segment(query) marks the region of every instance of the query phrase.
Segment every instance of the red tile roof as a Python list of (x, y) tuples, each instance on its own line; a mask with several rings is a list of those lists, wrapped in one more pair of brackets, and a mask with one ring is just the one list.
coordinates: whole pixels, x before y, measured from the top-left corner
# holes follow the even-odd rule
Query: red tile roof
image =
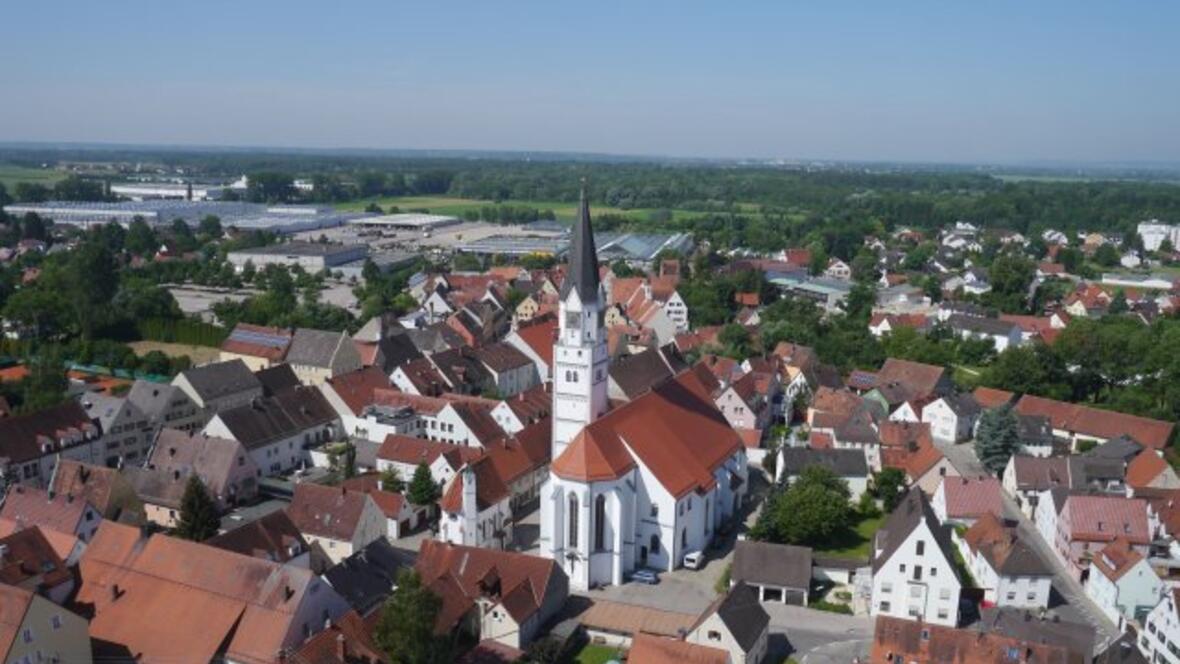
[(1063, 512), (1068, 513), (1069, 540), (1110, 542), (1119, 537), (1124, 537), (1133, 544), (1148, 544), (1150, 540), (1146, 504), (1143, 500), (1101, 495), (1072, 495), (1067, 497)]
[(999, 517), (1003, 512), (1000, 481), (995, 478), (978, 478), (952, 477), (943, 479), (942, 486), (946, 502), (946, 509), (948, 518), (978, 518), (988, 513)]
[(288, 659), (294, 664), (332, 664), (383, 663), (388, 662), (388, 655), (377, 645), (372, 632), (358, 613), (351, 610), (331, 624), (329, 628), (311, 637)]
[(930, 424), (925, 422), (891, 421), (880, 422), (878, 433), (882, 447), (904, 447), (914, 444), (933, 444)]
[(292, 501), (287, 508), (288, 515), (303, 534), (343, 541), (351, 541), (358, 527), (365, 508), (372, 499), (363, 492), (334, 487), (305, 483), (297, 484)]
[(1169, 465), (1161, 455), (1151, 450), (1146, 450), (1134, 458), (1127, 466), (1126, 477), (1126, 483), (1133, 488), (1137, 489), (1147, 487), (1158, 477), (1169, 469)]
[(553, 361), (553, 349), (558, 329), (558, 322), (555, 315), (550, 314), (538, 316), (529, 321), (521, 323), (516, 330), (515, 334), (548, 366), (552, 367)]
[(273, 362), (281, 361), (290, 345), (292, 337), (291, 330), (274, 327), (267, 327), (244, 323), (238, 323), (220, 347), (222, 351), (241, 355), (264, 358)]
[(1016, 404), (1016, 411), (1023, 415), (1041, 415), (1049, 418), (1054, 428), (1102, 439), (1110, 439), (1126, 434), (1146, 447), (1159, 450), (1167, 445), (1174, 431), (1173, 423), (1034, 396), (1025, 394)]
[(648, 664), (726, 664), (729, 660), (729, 655), (726, 650), (690, 643), (682, 640), (642, 633), (637, 633), (634, 637), (627, 658), (629, 662)]
[(442, 598), (443, 604), (436, 627), (437, 634), (451, 631), (459, 620), (475, 605), (475, 600), (483, 595), (499, 600), (516, 622), (521, 623), (543, 607), (552, 576), (563, 574), (552, 560), (526, 554), (457, 545), (427, 539), (422, 542), (414, 567), (426, 585)]
[(715, 485), (714, 471), (741, 448), (741, 439), (716, 408), (708, 391), (692, 371), (686, 371), (641, 396), (606, 414), (583, 429), (552, 464), (552, 471), (563, 478), (584, 481), (618, 478), (635, 465), (628, 448), (643, 461), (667, 491), (678, 498), (692, 490), (707, 491)]
[(1097, 555), (1092, 558), (1092, 564), (1110, 580), (1116, 581), (1133, 568), (1139, 561), (1144, 559), (1143, 555), (1133, 549), (1129, 541), (1122, 537), (1118, 537), (1105, 547)]
[(383, 371), (379, 367), (372, 366), (330, 378), (326, 382), (352, 412), (359, 417), (366, 407), (373, 404), (375, 391), (381, 389), (392, 389), (393, 385)]
[(24, 587), (31, 590), (48, 591), (73, 580), (72, 575), (61, 556), (57, 553), (40, 528), (35, 525), (0, 538), (0, 583)]
[[(478, 511), (482, 511), (510, 497), (510, 491), (504, 480), (499, 474), (495, 464), (485, 455), (469, 463), (467, 467), (472, 471), (476, 482), (476, 503)], [(454, 478), (439, 502), (440, 508), (445, 512), (454, 514), (462, 512), (464, 477), (464, 471), (460, 471)]]
[[(7, 519), (26, 526), (35, 525), (71, 535), (76, 534), (80, 523), (83, 521), (87, 508), (95, 509), (84, 499), (64, 494), (51, 495), (46, 491), (38, 488), (15, 485), (10, 488), (0, 511), (0, 519)], [(95, 518), (101, 518), (96, 509)]]
[(454, 454), (464, 462), (470, 461), (483, 455), (483, 451), (477, 448), (432, 441), (400, 435), (391, 434), (386, 437), (377, 453), (377, 458), (399, 463), (414, 465), (424, 463), (429, 467), (441, 455)]
[(100, 434), (99, 428), (89, 416), (78, 401), (70, 400), (54, 407), (26, 414), (0, 418), (0, 457), (7, 457), (11, 463), (21, 463), (39, 458), (47, 453), (44, 448), (47, 444), (51, 449), (50, 454), (60, 448), (61, 440), (82, 440), (85, 436), (96, 437)]
[(1015, 394), (1011, 392), (987, 387), (978, 387), (972, 394), (981, 408), (987, 409), (999, 407), (1012, 402), (1015, 398)]
[(1063, 646), (1032, 642), (992, 632), (983, 632), (972, 629), (962, 629), (885, 616), (877, 616), (870, 658), (871, 664), (887, 664), (891, 662), (908, 662), (960, 664), (996, 664), (1017, 661), (1009, 655), (1014, 651), (1019, 654), (1018, 661), (1042, 664), (1084, 664), (1089, 659), (1089, 653), (1076, 653)]

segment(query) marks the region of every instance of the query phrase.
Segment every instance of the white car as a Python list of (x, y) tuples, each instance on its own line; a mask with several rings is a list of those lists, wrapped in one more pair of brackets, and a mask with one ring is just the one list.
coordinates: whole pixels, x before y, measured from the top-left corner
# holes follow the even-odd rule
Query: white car
[(689, 569), (696, 570), (700, 569), (704, 565), (705, 559), (703, 552), (699, 551), (692, 551), (685, 554), (683, 562), (684, 566)]

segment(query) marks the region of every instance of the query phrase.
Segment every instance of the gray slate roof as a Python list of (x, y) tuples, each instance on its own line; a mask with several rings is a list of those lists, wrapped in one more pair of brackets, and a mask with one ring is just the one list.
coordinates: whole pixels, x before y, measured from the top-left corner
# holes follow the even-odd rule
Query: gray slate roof
[(209, 364), (187, 370), (181, 373), (204, 402), (255, 389), (261, 389), (261, 384), (243, 361), (238, 359)]
[(576, 290), (581, 303), (596, 302), (599, 297), (599, 280), (596, 249), (590, 221), (589, 206), (584, 185), (581, 192), (578, 217), (574, 226), (569, 254), (569, 268), (560, 292), (560, 297), (564, 301), (571, 290)]
[(335, 332), (303, 328), (299, 328), (295, 332), (286, 356), (287, 362), (298, 365), (328, 368), (332, 366), (332, 361), (342, 344), (351, 343), (351, 339), (343, 332)]
[(931, 532), (946, 561), (954, 561), (954, 556), (948, 528), (940, 524), (921, 489), (916, 487), (910, 490), (889, 516), (875, 535), (874, 550), (881, 549), (881, 553), (872, 558), (872, 567), (874, 574), (882, 567), (916, 528), (924, 521)]
[(781, 461), (784, 475), (789, 476), (799, 475), (807, 466), (818, 465), (828, 468), (841, 477), (867, 477), (868, 469), (864, 453), (856, 449), (815, 449), (807, 447), (786, 447), (782, 449)]
[(746, 582), (754, 584), (766, 584), (807, 590), (810, 586), (812, 571), (812, 550), (808, 547), (744, 540), (740, 540), (735, 545), (731, 577), (736, 582)]
[(293, 435), (307, 429), (328, 424), (336, 418), (336, 413), (317, 388), (299, 387), (274, 396), (257, 399), (250, 404), (222, 411), (218, 416), (236, 439), (248, 449), (254, 449), (278, 439)]
[(728, 593), (717, 600), (705, 610), (697, 622), (698, 624), (711, 614), (716, 613), (729, 630), (743, 651), (749, 653), (769, 626), (769, 616), (760, 604), (756, 590), (739, 581)]

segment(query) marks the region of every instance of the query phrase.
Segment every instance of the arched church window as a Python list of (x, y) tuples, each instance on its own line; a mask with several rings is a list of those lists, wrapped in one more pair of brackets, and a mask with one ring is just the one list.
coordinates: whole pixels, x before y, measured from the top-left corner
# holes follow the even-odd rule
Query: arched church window
[(600, 551), (604, 550), (606, 512), (605, 495), (599, 495), (595, 500), (594, 522), (595, 532), (595, 550)]
[(570, 548), (577, 548), (578, 544), (578, 535), (579, 527), (578, 518), (579, 508), (576, 494), (571, 493), (569, 497), (569, 533), (568, 540)]

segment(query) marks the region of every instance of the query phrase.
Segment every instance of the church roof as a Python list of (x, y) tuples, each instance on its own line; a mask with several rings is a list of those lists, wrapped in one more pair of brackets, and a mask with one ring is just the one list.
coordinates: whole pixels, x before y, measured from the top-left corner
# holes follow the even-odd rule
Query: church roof
[(708, 491), (717, 483), (713, 472), (743, 446), (740, 438), (714, 404), (707, 389), (693, 371), (685, 371), (634, 400), (612, 410), (583, 429), (552, 464), (552, 472), (563, 478), (578, 481), (599, 481), (617, 479), (635, 466), (637, 457), (653, 473), (662, 486), (674, 496), (680, 497), (692, 490)]
[(581, 192), (578, 217), (575, 222), (570, 252), (569, 269), (559, 295), (563, 301), (572, 289), (576, 289), (579, 299), (584, 303), (598, 300), (599, 280), (596, 249), (590, 222), (589, 206), (584, 185)]

